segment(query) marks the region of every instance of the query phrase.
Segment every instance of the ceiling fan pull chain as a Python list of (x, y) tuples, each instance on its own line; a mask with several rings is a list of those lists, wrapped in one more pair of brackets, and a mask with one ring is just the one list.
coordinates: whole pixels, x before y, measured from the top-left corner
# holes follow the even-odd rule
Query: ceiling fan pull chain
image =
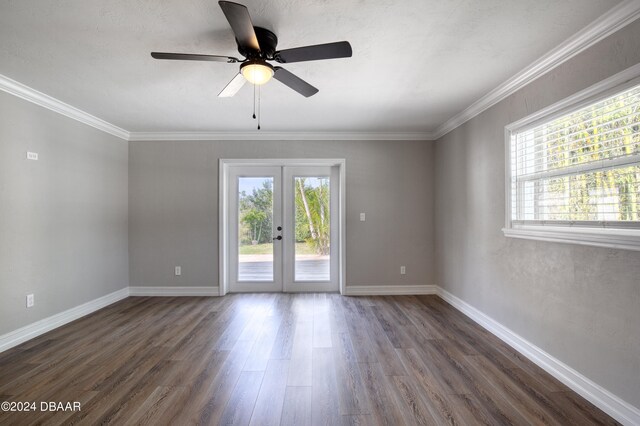
[[(261, 129), (260, 125), (261, 109), (261, 88), (259, 85), (258, 90), (258, 125), (257, 129), (259, 130)], [(255, 85), (254, 86), (255, 88)]]
[(256, 106), (255, 108), (256, 102), (256, 86), (254, 83), (253, 88), (253, 119), (256, 119)]

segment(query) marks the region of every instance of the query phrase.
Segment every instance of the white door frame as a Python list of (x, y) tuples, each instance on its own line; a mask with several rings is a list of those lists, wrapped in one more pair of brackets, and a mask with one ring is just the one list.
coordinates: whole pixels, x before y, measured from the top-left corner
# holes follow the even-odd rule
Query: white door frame
[(330, 252), (330, 281), (321, 281), (307, 280), (297, 281), (295, 277), (296, 264), (295, 241), (295, 195), (297, 191), (295, 184), (295, 177), (310, 177), (325, 176), (330, 178), (330, 218), (339, 218), (340, 195), (339, 182), (339, 169), (335, 166), (287, 166), (283, 167), (282, 184), (282, 197), (283, 203), (282, 220), (284, 229), (283, 234), (285, 238), (282, 245), (284, 265), (283, 270), (283, 292), (303, 292), (307, 291), (330, 292), (339, 290), (339, 257), (340, 250), (333, 236), (339, 236), (339, 220), (330, 220), (330, 233), (331, 237)]
[(338, 276), (340, 293), (344, 294), (345, 287), (346, 267), (345, 242), (346, 232), (345, 226), (346, 204), (345, 159), (219, 159), (219, 166), (219, 295), (224, 296), (229, 290), (229, 260), (228, 256), (229, 250), (229, 195), (228, 191), (229, 173), (230, 168), (236, 166), (302, 166), (320, 166), (337, 167), (339, 175), (339, 191), (338, 222), (339, 230), (338, 259)]
[(283, 262), (277, 260), (282, 260), (283, 248), (283, 242), (275, 242), (272, 246), (273, 262), (273, 276), (271, 281), (239, 281), (238, 249), (237, 245), (239, 225), (238, 220), (238, 177), (273, 177), (272, 210), (274, 220), (269, 237), (273, 237), (277, 234), (284, 234), (276, 231), (275, 227), (284, 225), (274, 219), (282, 217), (282, 167), (276, 166), (229, 167), (229, 205), (234, 214), (228, 214), (229, 249), (227, 253), (228, 263), (229, 290), (245, 292), (254, 292), (259, 291), (278, 292), (283, 290)]

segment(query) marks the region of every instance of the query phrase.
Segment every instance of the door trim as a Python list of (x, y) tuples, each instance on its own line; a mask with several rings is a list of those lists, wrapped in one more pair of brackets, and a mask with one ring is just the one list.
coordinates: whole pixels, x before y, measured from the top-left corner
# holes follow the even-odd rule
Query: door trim
[(289, 166), (283, 167), (283, 175), (282, 180), (283, 184), (282, 197), (284, 201), (289, 200), (290, 205), (284, 204), (282, 219), (284, 228), (289, 231), (283, 245), (284, 260), (283, 275), (283, 292), (334, 292), (339, 289), (339, 264), (340, 254), (339, 245), (334, 243), (334, 236), (339, 236), (340, 225), (338, 220), (330, 220), (331, 245), (330, 250), (330, 279), (326, 281), (301, 280), (297, 281), (295, 277), (296, 265), (296, 257), (295, 240), (292, 236), (295, 232), (295, 195), (296, 191), (294, 178), (299, 177), (314, 177), (324, 175), (330, 178), (330, 217), (335, 218), (339, 217), (339, 198), (340, 194), (339, 183), (339, 169), (335, 166)]
[(346, 234), (346, 186), (345, 175), (346, 159), (219, 159), (219, 211), (218, 215), (219, 229), (219, 283), (220, 295), (224, 296), (229, 290), (229, 272), (228, 268), (229, 262), (229, 219), (228, 214), (229, 200), (228, 185), (230, 168), (236, 166), (320, 166), (337, 167), (339, 175), (339, 204), (338, 208), (339, 238), (338, 276), (340, 293), (344, 294), (345, 288), (346, 266), (345, 240)]
[(272, 228), (269, 237), (275, 236), (275, 227), (283, 225), (274, 219), (281, 217), (282, 201), (281, 185), (282, 173), (282, 167), (276, 166), (262, 166), (241, 167), (229, 167), (229, 177), (228, 186), (231, 190), (228, 195), (230, 209), (227, 213), (229, 226), (227, 231), (229, 235), (229, 241), (227, 259), (229, 291), (240, 292), (283, 292), (283, 262), (277, 260), (282, 259), (283, 249), (283, 243), (272, 243), (273, 256), (272, 267), (273, 276), (271, 281), (253, 281), (245, 279), (240, 281), (239, 263), (240, 258), (238, 250), (239, 246), (238, 240), (239, 220), (239, 205), (238, 186), (240, 178), (249, 177), (273, 177), (272, 208), (273, 219)]

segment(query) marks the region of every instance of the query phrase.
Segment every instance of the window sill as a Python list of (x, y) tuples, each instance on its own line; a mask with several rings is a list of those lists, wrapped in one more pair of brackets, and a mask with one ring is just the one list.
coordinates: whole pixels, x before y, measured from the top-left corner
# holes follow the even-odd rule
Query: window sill
[(511, 228), (503, 228), (503, 232), (506, 237), (574, 244), (640, 251), (640, 230), (636, 229), (584, 228), (555, 226), (529, 225), (519, 225)]

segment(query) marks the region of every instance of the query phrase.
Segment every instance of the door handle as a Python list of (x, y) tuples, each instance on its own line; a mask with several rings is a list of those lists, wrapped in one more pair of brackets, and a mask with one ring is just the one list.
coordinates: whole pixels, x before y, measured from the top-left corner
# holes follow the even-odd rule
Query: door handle
[(282, 240), (282, 236), (278, 235), (278, 236), (273, 238), (273, 240)]

